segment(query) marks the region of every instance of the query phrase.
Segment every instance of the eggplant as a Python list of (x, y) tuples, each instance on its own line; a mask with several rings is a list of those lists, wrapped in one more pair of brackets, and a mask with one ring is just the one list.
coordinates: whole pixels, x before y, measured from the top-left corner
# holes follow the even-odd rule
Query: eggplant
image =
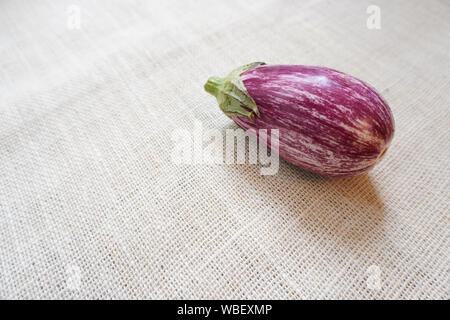
[(261, 62), (256, 62), (235, 69), (226, 78), (210, 77), (205, 85), (205, 90), (215, 96), (221, 110), (239, 126), (257, 136), (260, 129), (279, 129), (279, 141), (272, 141), (268, 135), (267, 146), (277, 143), (278, 155), (285, 160), (301, 168), (324, 176), (337, 177), (351, 176), (363, 173), (374, 167), (385, 154), (391, 143), (394, 133), (394, 117), (387, 103), (375, 89), (366, 83), (350, 75), (327, 67), (296, 65), (267, 65)]

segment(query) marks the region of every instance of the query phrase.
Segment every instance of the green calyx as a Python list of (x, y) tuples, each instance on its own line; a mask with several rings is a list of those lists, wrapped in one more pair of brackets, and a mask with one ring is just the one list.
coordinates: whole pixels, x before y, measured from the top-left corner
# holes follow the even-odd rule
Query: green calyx
[(234, 70), (225, 78), (215, 77), (210, 77), (204, 87), (206, 91), (216, 97), (220, 108), (229, 118), (240, 116), (244, 116), (252, 119), (260, 114), (255, 102), (246, 89), (240, 77), (244, 72), (261, 65), (266, 65), (262, 62), (255, 62), (240, 67)]

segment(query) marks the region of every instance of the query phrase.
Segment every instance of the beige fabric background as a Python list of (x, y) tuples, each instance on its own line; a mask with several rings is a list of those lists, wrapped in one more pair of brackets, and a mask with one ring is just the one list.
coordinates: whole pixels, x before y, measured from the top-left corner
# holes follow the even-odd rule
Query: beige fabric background
[[(449, 245), (450, 1), (145, 1), (4, 1), (0, 5), (0, 298), (209, 298), (338, 299), (450, 298)], [(384, 160), (369, 174), (349, 179), (329, 180), (303, 171), (283, 161), (276, 176), (261, 176), (256, 165), (175, 165), (171, 160), (171, 132), (178, 127), (191, 130), (196, 119), (206, 128), (235, 128), (231, 121), (221, 113), (213, 98), (202, 90), (209, 75), (224, 75), (236, 66), (254, 61), (284, 64), (326, 65), (359, 77), (375, 86), (390, 103), (396, 122), (396, 136)], [(381, 30), (368, 30), (366, 9), (371, 3), (381, 7)], [(80, 29), (70, 29), (76, 9), (80, 9)]]

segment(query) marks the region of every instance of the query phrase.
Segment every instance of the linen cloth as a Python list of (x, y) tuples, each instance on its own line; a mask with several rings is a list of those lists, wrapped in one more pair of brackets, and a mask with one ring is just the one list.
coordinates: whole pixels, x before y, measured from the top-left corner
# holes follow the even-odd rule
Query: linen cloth
[[(270, 0), (248, 1), (4, 1), (0, 5), (0, 298), (63, 299), (242, 299), (450, 299), (449, 240), (450, 14), (449, 1), (280, 1)], [(281, 161), (277, 175), (260, 176), (260, 165), (178, 165), (171, 160), (171, 133), (176, 129), (192, 130), (197, 121), (206, 129), (224, 130), (237, 127), (220, 111), (215, 100), (202, 89), (208, 76), (223, 76), (236, 67), (254, 61), (281, 64), (321, 65), (344, 71), (372, 84), (390, 104), (396, 121), (396, 134), (384, 159), (368, 174), (346, 179), (325, 179)], [(370, 28), (371, 4), (380, 9), (379, 28)]]

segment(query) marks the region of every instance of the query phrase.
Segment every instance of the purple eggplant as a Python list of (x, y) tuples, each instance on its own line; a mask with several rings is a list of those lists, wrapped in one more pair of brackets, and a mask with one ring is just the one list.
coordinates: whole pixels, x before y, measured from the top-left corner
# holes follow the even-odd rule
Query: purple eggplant
[[(258, 129), (279, 129), (278, 149), (280, 157), (301, 168), (326, 176), (350, 176), (360, 174), (370, 169), (383, 157), (391, 142), (394, 132), (394, 121), (392, 113), (387, 103), (375, 89), (361, 80), (339, 71), (324, 67), (296, 65), (269, 65), (257, 62), (235, 69), (226, 78), (211, 77), (205, 85), (205, 90), (215, 96), (222, 111), (243, 129), (258, 133)], [(274, 143), (268, 134), (268, 146)]]

